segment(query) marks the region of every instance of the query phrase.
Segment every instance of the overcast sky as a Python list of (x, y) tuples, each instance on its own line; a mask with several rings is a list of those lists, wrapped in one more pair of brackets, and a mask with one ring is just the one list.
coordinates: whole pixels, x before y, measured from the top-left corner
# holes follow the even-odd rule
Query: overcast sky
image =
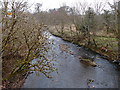
[[(114, 0), (28, 0), (30, 4), (31, 3), (42, 3), (43, 4), (42, 9), (42, 10), (46, 10), (56, 8), (58, 8), (64, 4), (62, 3), (66, 3), (66, 5), (70, 6), (74, 6), (76, 3), (86, 1), (88, 3), (101, 2), (108, 2), (113, 3)], [(107, 8), (109, 7), (107, 6), (106, 6)]]

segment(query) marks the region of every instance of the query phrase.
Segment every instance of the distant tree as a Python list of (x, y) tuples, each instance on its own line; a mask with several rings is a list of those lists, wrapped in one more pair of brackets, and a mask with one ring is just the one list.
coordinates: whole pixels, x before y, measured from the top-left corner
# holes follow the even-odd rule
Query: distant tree
[[(65, 6), (65, 5), (60, 7), (60, 8), (57, 9), (50, 9), (49, 12), (51, 19), (53, 25), (54, 24), (57, 29), (59, 31), (59, 33), (64, 34), (63, 32), (64, 32), (64, 27), (65, 27), (65, 24), (70, 23), (68, 22), (69, 7), (68, 6)], [(58, 27), (56, 27), (57, 25)], [(58, 27), (60, 27), (58, 28)]]
[(101, 0), (97, 1), (99, 0), (93, 0), (95, 1), (93, 5), (94, 5), (94, 10), (97, 15), (100, 15), (102, 11), (103, 11), (106, 4), (106, 0), (105, 2), (101, 2)]
[(95, 12), (94, 11), (90, 6), (87, 11), (85, 13), (85, 21), (84, 22), (86, 23), (83, 24), (85, 28), (84, 30), (87, 30), (85, 32), (87, 36), (88, 40), (88, 46), (90, 43), (90, 32), (92, 31), (93, 32), (95, 28)]
[(88, 26), (90, 31), (92, 31), (93, 28), (94, 30), (95, 24), (95, 12), (94, 11), (90, 6), (86, 12), (85, 11), (85, 16), (86, 22)]
[(62, 6), (59, 8), (58, 8), (57, 12), (59, 13), (58, 18), (60, 23), (61, 29), (61, 34), (63, 34), (64, 30), (65, 24), (69, 22), (67, 22), (68, 20), (68, 14), (69, 10), (68, 12), (69, 7), (65, 5), (63, 6)]
[(110, 21), (111, 17), (111, 14), (109, 10), (104, 10), (104, 15), (103, 13), (104, 17), (105, 23), (104, 23), (106, 27), (107, 31), (107, 34), (110, 30), (111, 24), (111, 19)]
[(41, 3), (36, 3), (35, 6), (35, 11), (38, 13), (40, 13), (41, 10), (39, 9), (43, 6), (42, 5)]
[(81, 29), (81, 25), (83, 21), (84, 23), (84, 17), (86, 9), (88, 5), (87, 6), (87, 2), (82, 3), (81, 2), (77, 3), (73, 8), (72, 6), (70, 9), (69, 19), (70, 19), (72, 24), (74, 24), (76, 29), (76, 33), (77, 39), (80, 39), (80, 33), (82, 32)]

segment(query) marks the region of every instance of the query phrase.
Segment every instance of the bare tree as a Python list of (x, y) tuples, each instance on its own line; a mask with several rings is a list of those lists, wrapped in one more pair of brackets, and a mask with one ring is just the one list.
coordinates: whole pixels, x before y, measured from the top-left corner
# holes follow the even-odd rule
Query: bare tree
[(104, 9), (106, 5), (106, 1), (104, 2), (100, 2), (102, 1), (95, 0), (94, 5), (94, 10), (97, 15), (99, 15)]
[(68, 11), (69, 7), (67, 6), (61, 6), (60, 8), (56, 9), (49, 10), (49, 13), (52, 20), (52, 24), (56, 26), (55, 27), (57, 30), (58, 31), (62, 34), (65, 34), (63, 33), (64, 31), (65, 24), (69, 23), (68, 20), (69, 22), (68, 18), (68, 14), (69, 10)]
[[(70, 15), (69, 15), (69, 18), (71, 20), (71, 23), (75, 25), (75, 28), (76, 28), (76, 35), (78, 39), (80, 35), (79, 34), (80, 33), (80, 26), (81, 26), (81, 23), (83, 21), (84, 17), (82, 15), (84, 15), (85, 12), (85, 10), (87, 6), (87, 3), (84, 3), (82, 4), (82, 3), (79, 2), (79, 3), (76, 4), (74, 7), (70, 8)], [(83, 4), (84, 4), (84, 5)]]
[(38, 3), (36, 3), (35, 7), (35, 11), (38, 13), (40, 13), (41, 10), (40, 9), (42, 6), (42, 4)]
[[(14, 59), (16, 60), (16, 63), (13, 67), (11, 71), (12, 72), (8, 72), (8, 75), (3, 77), (3, 81), (5, 80), (9, 80), (15, 75), (29, 71), (37, 71), (42, 73), (47, 77), (49, 78), (49, 73), (57, 69), (54, 67), (52, 61), (54, 60), (48, 60), (46, 57), (47, 51), (48, 53), (48, 48), (49, 42), (47, 42), (47, 39), (43, 33), (44, 31), (43, 26), (44, 28), (43, 24), (40, 24), (34, 17), (34, 15), (28, 12), (27, 2), (23, 1), (17, 2), (13, 0), (12, 2), (3, 1), (2, 14), (3, 14), (2, 17), (2, 50), (3, 68), (3, 75), (5, 71), (4, 70), (5, 62), (7, 62), (7, 60)], [(34, 59), (36, 58), (38, 59), (36, 63), (34, 64), (30, 62)], [(32, 67), (33, 67), (33, 69), (29, 68)]]

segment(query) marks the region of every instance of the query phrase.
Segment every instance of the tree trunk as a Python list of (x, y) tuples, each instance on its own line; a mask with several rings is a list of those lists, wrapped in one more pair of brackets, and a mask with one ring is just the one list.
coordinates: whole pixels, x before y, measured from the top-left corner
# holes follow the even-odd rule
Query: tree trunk
[(120, 0), (118, 3), (118, 60), (120, 60)]

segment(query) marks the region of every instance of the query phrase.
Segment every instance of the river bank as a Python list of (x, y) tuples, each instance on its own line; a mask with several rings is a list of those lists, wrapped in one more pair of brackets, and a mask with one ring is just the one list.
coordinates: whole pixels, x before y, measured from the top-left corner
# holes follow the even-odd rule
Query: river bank
[[(50, 30), (50, 33), (55, 36), (59, 37), (66, 41), (71, 42), (71, 43), (76, 44), (83, 47), (93, 51), (99, 54), (104, 58), (108, 60), (112, 63), (114, 63), (114, 61), (117, 61), (116, 58), (117, 60), (116, 55), (115, 57), (111, 50), (109, 50), (106, 52), (101, 51), (101, 47), (99, 47), (101, 46), (97, 47), (93, 45), (88, 45), (83, 42), (77, 41), (74, 39), (74, 34), (73, 37), (70, 37), (70, 35), (66, 33), (61, 34), (56, 31), (52, 30)], [(119, 66), (119, 63), (116, 64)], [(114, 53), (118, 53), (116, 52), (114, 51)], [(68, 33), (70, 33), (69, 31)], [(101, 40), (101, 42), (102, 42), (102, 41)], [(119, 62), (119, 61), (118, 60), (118, 62)]]
[(0, 86), (4, 89), (5, 87), (5, 89), (12, 88), (19, 88), (24, 84), (25, 80), (30, 73), (30, 72), (19, 73), (15, 75), (11, 76), (9, 75), (12, 75), (11, 72), (16, 66), (18, 64), (18, 60), (19, 62), (22, 58), (18, 56), (9, 56), (7, 57), (2, 59), (2, 86)]

